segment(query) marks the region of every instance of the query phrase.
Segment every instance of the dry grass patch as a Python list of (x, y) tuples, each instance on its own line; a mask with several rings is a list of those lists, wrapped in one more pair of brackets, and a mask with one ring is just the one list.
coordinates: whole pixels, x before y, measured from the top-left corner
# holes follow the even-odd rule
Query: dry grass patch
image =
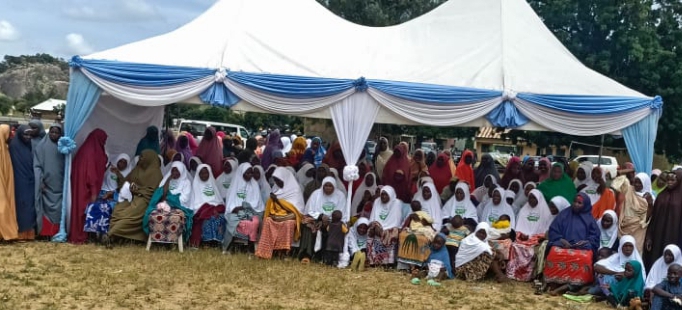
[(462, 309), (607, 309), (603, 304), (577, 304), (558, 297), (534, 296), (530, 284), (516, 283), (499, 285), (492, 282), (468, 283), (457, 281), (446, 281), (441, 288), (411, 285), (407, 276), (393, 271), (370, 270), (360, 274), (317, 265), (303, 266), (295, 261), (249, 259), (246, 255), (223, 256), (218, 250), (210, 249), (181, 253), (157, 248), (148, 254), (142, 246), (124, 246), (109, 250), (93, 245), (77, 246), (66, 244), (38, 243), (0, 244), (0, 309), (322, 309), (434, 309), (439, 308)]

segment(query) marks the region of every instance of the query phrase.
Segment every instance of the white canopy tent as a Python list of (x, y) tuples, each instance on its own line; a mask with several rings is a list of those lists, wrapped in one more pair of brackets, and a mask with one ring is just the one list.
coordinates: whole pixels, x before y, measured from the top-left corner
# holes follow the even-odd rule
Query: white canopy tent
[(647, 97), (585, 67), (556, 39), (524, 0), (451, 0), (423, 16), (399, 25), (381, 28), (360, 26), (341, 19), (313, 0), (222, 0), (191, 22), (170, 33), (74, 59), (67, 111), (65, 153), (73, 152), (92, 129), (101, 128), (109, 133), (107, 147), (110, 154), (133, 152), (137, 138), (143, 135), (146, 126), (161, 124), (164, 105), (177, 102), (223, 104), (233, 109), (333, 119), (347, 162), (352, 163), (359, 155), (373, 123), (422, 124), (437, 126), (494, 126), (536, 130), (553, 130), (575, 135), (595, 135), (609, 133), (640, 124), (635, 130), (639, 136), (654, 134), (661, 104), (660, 98)]

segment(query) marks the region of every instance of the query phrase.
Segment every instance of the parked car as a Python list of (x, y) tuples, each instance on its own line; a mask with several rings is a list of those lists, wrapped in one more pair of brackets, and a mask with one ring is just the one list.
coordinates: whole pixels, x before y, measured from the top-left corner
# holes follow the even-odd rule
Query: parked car
[(611, 178), (615, 178), (618, 175), (619, 165), (616, 158), (611, 156), (601, 156), (601, 162), (598, 155), (582, 155), (577, 157), (572, 160), (576, 162), (581, 163), (585, 161), (591, 161), (595, 167), (599, 165)]
[(244, 143), (250, 136), (249, 132), (244, 127), (240, 125), (216, 122), (197, 120), (189, 120), (181, 119), (178, 125), (178, 131), (186, 131), (191, 133), (197, 140), (199, 143), (203, 137), (205, 131), (208, 126), (215, 128), (216, 132), (221, 131), (233, 136), (238, 134), (242, 139)]

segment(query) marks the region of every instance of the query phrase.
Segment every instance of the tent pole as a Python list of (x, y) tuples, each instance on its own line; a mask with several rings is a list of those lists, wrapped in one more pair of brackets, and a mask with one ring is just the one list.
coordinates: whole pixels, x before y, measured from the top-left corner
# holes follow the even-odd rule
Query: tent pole
[(602, 166), (601, 165), (601, 160), (602, 158), (604, 145), (605, 135), (602, 134), (601, 137), (601, 141), (599, 153), (598, 162), (598, 167)]

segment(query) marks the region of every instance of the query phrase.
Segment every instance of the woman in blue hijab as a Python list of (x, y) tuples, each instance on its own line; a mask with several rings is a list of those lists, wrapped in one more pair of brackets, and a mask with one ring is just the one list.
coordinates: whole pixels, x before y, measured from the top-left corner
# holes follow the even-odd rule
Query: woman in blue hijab
[(35, 237), (36, 219), (35, 198), (35, 176), (33, 166), (32, 141), (31, 142), (33, 131), (28, 125), (22, 125), (17, 129), (15, 138), (10, 142), (9, 149), (14, 173), (16, 210), (17, 222), (19, 230), (19, 240), (33, 240)]
[(136, 149), (135, 156), (140, 156), (143, 150), (149, 149), (155, 151), (157, 154), (161, 154), (160, 148), (159, 135), (159, 129), (155, 126), (148, 126), (146, 135), (139, 141)]
[(305, 151), (302, 162), (307, 162), (315, 165), (315, 167), (319, 167), (321, 165), (326, 153), (325, 149), (322, 145), (322, 140), (318, 137), (316, 137), (311, 140), (311, 144), (309, 148)]

